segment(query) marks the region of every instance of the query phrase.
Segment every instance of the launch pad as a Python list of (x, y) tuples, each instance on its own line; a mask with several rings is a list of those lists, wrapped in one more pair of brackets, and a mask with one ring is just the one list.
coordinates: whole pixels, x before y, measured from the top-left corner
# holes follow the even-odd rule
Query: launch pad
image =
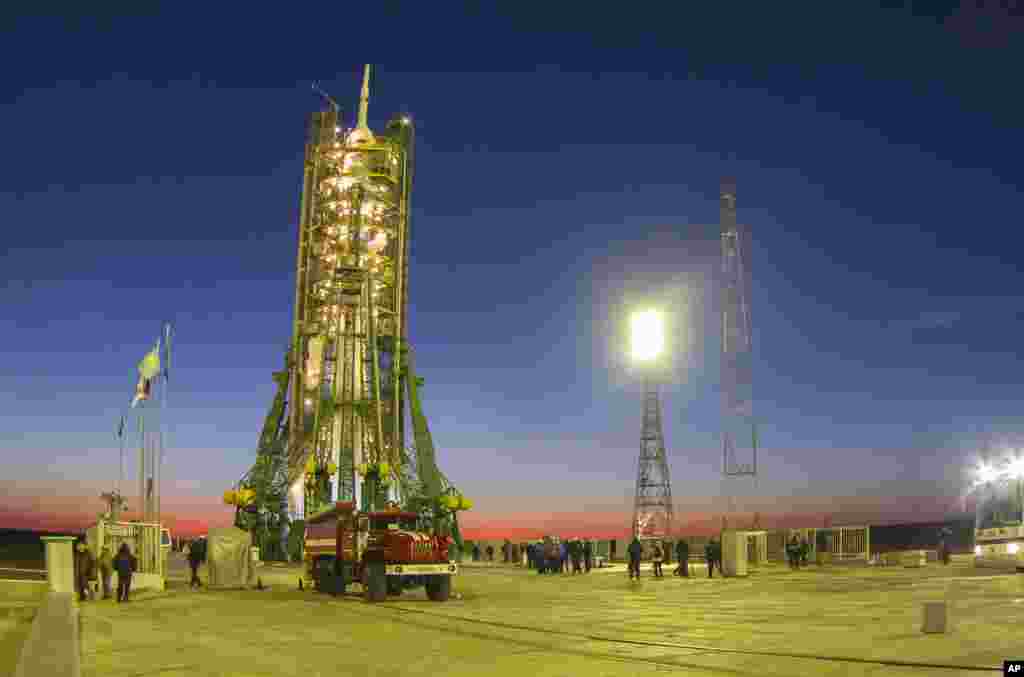
[[(123, 607), (106, 603), (82, 605), (82, 674), (119, 676), (159, 670), (164, 674), (286, 675), (344, 674), (503, 675), (635, 675), (639, 674), (732, 675), (959, 675), (982, 674), (968, 668), (991, 668), (1024, 651), (1017, 629), (1024, 620), (1024, 577), (979, 575), (965, 558), (949, 567), (933, 564), (922, 569), (850, 567), (791, 571), (784, 567), (763, 567), (746, 579), (708, 579), (702, 565), (693, 566), (691, 578), (653, 579), (645, 567), (638, 585), (627, 581), (625, 568), (582, 576), (543, 576), (516, 566), (466, 564), (457, 589), (462, 598), (436, 605), (417, 595), (401, 596), (379, 605), (367, 605), (358, 594), (337, 598), (298, 590), (288, 567), (260, 567), (265, 591), (189, 592), (184, 562), (173, 564), (170, 591)], [(944, 636), (921, 633), (923, 604), (949, 598), (955, 619), (955, 631)]]

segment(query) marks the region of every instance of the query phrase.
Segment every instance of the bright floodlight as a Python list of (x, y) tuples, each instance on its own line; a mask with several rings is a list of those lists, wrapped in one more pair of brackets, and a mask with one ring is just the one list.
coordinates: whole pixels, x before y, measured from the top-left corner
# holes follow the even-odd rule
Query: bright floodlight
[(977, 474), (978, 480), (982, 483), (988, 483), (993, 481), (997, 478), (998, 474), (996, 470), (990, 466), (983, 464), (978, 467)]
[(657, 311), (651, 310), (634, 313), (632, 320), (632, 358), (637, 361), (648, 361), (656, 359), (661, 353), (664, 347), (664, 334), (662, 317)]
[(1010, 462), (1008, 467), (1009, 475), (1013, 478), (1024, 479), (1024, 457), (1018, 457)]

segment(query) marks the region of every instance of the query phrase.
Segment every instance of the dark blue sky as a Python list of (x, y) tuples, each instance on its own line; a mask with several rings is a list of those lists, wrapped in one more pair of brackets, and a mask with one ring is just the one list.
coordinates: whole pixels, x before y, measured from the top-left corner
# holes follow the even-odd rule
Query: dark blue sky
[(718, 460), (718, 332), (712, 276), (716, 262), (719, 176), (737, 176), (740, 221), (751, 225), (757, 412), (764, 422), (762, 494), (775, 495), (954, 494), (964, 455), (985, 431), (1019, 432), (1022, 319), (1020, 269), (1024, 103), (1018, 83), (1024, 56), (1021, 15), (920, 2), (931, 12), (833, 4), (780, 11), (774, 3), (718, 3), (715, 10), (665, 12), (653, 4), (599, 10), (580, 2), (571, 12), (531, 3), (502, 3), (500, 12), (388, 2), (370, 11), (306, 7), (270, 15), (250, 4), (229, 10), (136, 3), (132, 15), (3, 15), (0, 24), (0, 229), (4, 237), (0, 370), (0, 455), (15, 481), (100, 480), (118, 468), (111, 430), (132, 391), (135, 365), (167, 317), (178, 327), (170, 475), (183, 493), (214, 497), (247, 469), (290, 329), (296, 220), (306, 116), (320, 105), (309, 84), (318, 79), (352, 119), (362, 62), (376, 64), (369, 114), (374, 127), (401, 110), (416, 119), (418, 142), (413, 224), (412, 333), (445, 471), (487, 510), (508, 511), (528, 495), (561, 510), (563, 493), (623, 503), (632, 490), (640, 422), (638, 390), (620, 363), (614, 336), (625, 298), (649, 290), (689, 319), (672, 341), (679, 360), (664, 403), (676, 496), (714, 494)]

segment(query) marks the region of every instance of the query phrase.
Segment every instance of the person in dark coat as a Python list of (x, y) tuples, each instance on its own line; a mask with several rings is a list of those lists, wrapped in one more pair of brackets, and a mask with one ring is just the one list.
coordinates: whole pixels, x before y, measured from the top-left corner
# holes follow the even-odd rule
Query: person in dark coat
[(188, 560), (191, 572), (190, 588), (201, 587), (201, 582), (198, 576), (198, 568), (202, 561), (202, 548), (194, 544), (189, 550)]
[(138, 566), (137, 559), (131, 552), (127, 543), (122, 543), (117, 556), (114, 560), (114, 567), (118, 574), (118, 581), (117, 602), (127, 602), (129, 597), (132, 574), (137, 570)]
[(552, 541), (548, 541), (543, 547), (545, 560), (545, 573), (553, 574), (559, 572), (560, 562), (560, 546)]
[(103, 591), (103, 599), (109, 599), (111, 590), (110, 586), (113, 569), (113, 555), (109, 545), (104, 545), (98, 560), (98, 565)]
[(593, 555), (593, 547), (592, 543), (589, 539), (583, 542), (583, 549), (584, 567), (586, 572), (589, 573), (592, 567)]
[(631, 581), (634, 577), (638, 580), (640, 576), (640, 562), (642, 551), (642, 547), (640, 541), (636, 536), (634, 538), (628, 547), (629, 563), (629, 572)]
[(802, 538), (800, 543), (799, 550), (800, 561), (803, 566), (807, 566), (808, 562), (808, 557), (811, 549), (809, 544), (806, 538)]
[(676, 545), (676, 553), (678, 561), (678, 565), (673, 574), (685, 577), (689, 577), (688, 565), (689, 551), (689, 546), (685, 539), (681, 539)]
[(488, 545), (486, 549), (488, 560), (489, 561), (493, 562), (494, 560), (494, 549), (493, 545)]
[(663, 577), (662, 569), (663, 555), (662, 545), (658, 542), (654, 542), (652, 551), (653, 571), (654, 577), (658, 578)]
[(572, 563), (572, 571), (573, 575), (580, 573), (583, 573), (582, 565), (583, 551), (583, 544), (578, 540), (574, 540), (569, 544), (570, 556)]
[(87, 548), (85, 543), (80, 541), (77, 548), (77, 552), (75, 556), (75, 562), (76, 585), (79, 595), (80, 601), (84, 601), (88, 598), (92, 597), (90, 586), (90, 582), (95, 574), (95, 561), (91, 553)]
[(790, 568), (799, 569), (800, 559), (799, 554), (800, 545), (797, 536), (794, 534), (786, 547), (786, 553), (789, 560)]
[(705, 546), (705, 558), (708, 568), (708, 574), (709, 578), (713, 578), (713, 573), (718, 555), (716, 551), (716, 542), (712, 537)]
[(535, 565), (536, 554), (535, 550), (535, 544), (530, 543), (526, 545), (527, 561), (527, 565), (528, 569), (533, 569)]

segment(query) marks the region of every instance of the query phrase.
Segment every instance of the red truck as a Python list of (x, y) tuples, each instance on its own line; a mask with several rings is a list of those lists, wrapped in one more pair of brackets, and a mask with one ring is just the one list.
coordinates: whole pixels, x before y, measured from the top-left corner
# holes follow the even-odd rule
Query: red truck
[(453, 542), (448, 536), (434, 536), (418, 528), (419, 514), (394, 510), (363, 513), (355, 510), (353, 502), (338, 502), (332, 507), (306, 519), (304, 550), (305, 578), (315, 589), (336, 595), (343, 594), (349, 582), (361, 582), (366, 599), (372, 602), (383, 601), (388, 594), (399, 595), (404, 588), (423, 585), (430, 600), (447, 601), (451, 591), (451, 577), (457, 574), (458, 565), (449, 559), (449, 545)]

